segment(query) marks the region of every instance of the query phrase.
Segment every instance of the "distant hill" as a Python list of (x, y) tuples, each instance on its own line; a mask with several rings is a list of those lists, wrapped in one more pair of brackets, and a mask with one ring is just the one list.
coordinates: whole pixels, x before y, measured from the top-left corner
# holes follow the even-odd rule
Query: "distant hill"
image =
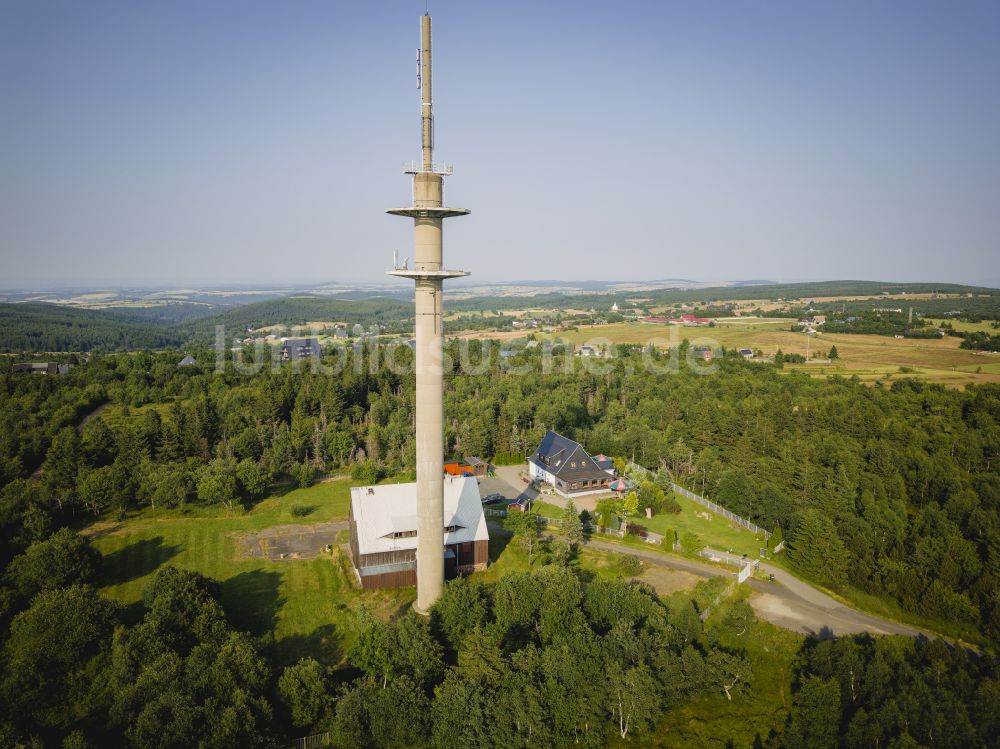
[(792, 300), (808, 300), (816, 297), (849, 296), (908, 293), (912, 294), (937, 292), (943, 294), (985, 294), (1000, 297), (1000, 289), (939, 283), (903, 283), (851, 280), (760, 285), (744, 282), (751, 285), (708, 287), (693, 289), (672, 288), (621, 290), (610, 293), (583, 293), (551, 292), (530, 296), (482, 296), (446, 301), (447, 308), (452, 311), (464, 311), (518, 309), (530, 307), (554, 309), (567, 306), (607, 309), (613, 302), (631, 298), (643, 298), (651, 305), (686, 303), (706, 303), (734, 299), (759, 300), (777, 299)]
[(294, 326), (316, 321), (331, 322), (335, 321), (366, 326), (377, 325), (391, 329), (400, 329), (404, 323), (409, 325), (414, 315), (413, 301), (399, 299), (375, 298), (348, 300), (314, 296), (275, 299), (246, 305), (222, 313), (183, 324), (177, 328), (187, 333), (187, 337), (204, 344), (214, 341), (216, 326), (223, 325), (228, 339), (241, 333), (251, 326), (257, 328), (274, 325)]
[(95, 351), (125, 350), (176, 346), (184, 341), (183, 335), (165, 321), (159, 321), (128, 313), (77, 309), (45, 303), (31, 303), (9, 304), (0, 304), (0, 352)]
[[(344, 322), (348, 324), (377, 325), (392, 332), (410, 333), (414, 315), (412, 290), (398, 296), (370, 296), (371, 292), (351, 295), (352, 299), (324, 295), (287, 296), (231, 307), (221, 312), (203, 303), (174, 303), (158, 306), (92, 310), (39, 302), (0, 303), (0, 352), (99, 351), (176, 347), (188, 342), (207, 344), (214, 342), (216, 326), (223, 325), (227, 341), (249, 329), (275, 325), (297, 326), (310, 322)], [(921, 300), (919, 312), (932, 317), (960, 309), (974, 319), (1000, 319), (1000, 289), (937, 283), (902, 283), (848, 280), (785, 284), (742, 282), (738, 285), (703, 288), (621, 288), (611, 291), (552, 290), (509, 296), (493, 294), (446, 299), (446, 309), (451, 312), (537, 308), (557, 310), (569, 307), (608, 310), (613, 303), (641, 297), (647, 306), (693, 303), (710, 306), (715, 302), (731, 299), (767, 300), (780, 298), (788, 302), (805, 302), (824, 297), (930, 293), (987, 295), (969, 299)]]

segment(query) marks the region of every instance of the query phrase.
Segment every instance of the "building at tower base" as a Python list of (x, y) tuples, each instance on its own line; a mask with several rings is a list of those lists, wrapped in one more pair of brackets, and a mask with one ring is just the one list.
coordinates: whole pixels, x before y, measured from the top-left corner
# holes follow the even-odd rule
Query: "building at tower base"
[[(363, 589), (391, 588), (413, 586), (417, 580), (417, 483), (352, 487), (350, 513), (350, 555), (357, 579)], [(441, 530), (443, 567), (445, 578), (487, 569), (489, 537), (476, 477), (443, 477), (444, 498), (443, 511), (444, 524)]]

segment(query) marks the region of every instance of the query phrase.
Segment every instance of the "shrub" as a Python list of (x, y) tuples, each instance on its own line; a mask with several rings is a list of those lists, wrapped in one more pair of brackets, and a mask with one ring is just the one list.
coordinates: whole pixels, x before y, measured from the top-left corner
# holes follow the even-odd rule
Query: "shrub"
[(618, 563), (619, 570), (626, 576), (634, 576), (640, 574), (643, 569), (643, 563), (639, 558), (633, 555), (622, 555)]
[(697, 554), (705, 545), (703, 541), (699, 536), (692, 532), (686, 532), (680, 537), (680, 541), (683, 551), (688, 554)]
[(500, 466), (517, 465), (524, 462), (524, 454), (518, 451), (499, 452), (489, 461), (494, 465)]
[(294, 505), (290, 507), (290, 512), (293, 517), (304, 517), (312, 513), (315, 508), (311, 506), (299, 505)]
[(383, 472), (380, 466), (370, 460), (366, 460), (365, 462), (357, 464), (352, 467), (351, 474), (352, 479), (364, 485), (372, 485), (378, 482), (383, 476)]
[(291, 466), (289, 472), (299, 488), (305, 488), (311, 485), (317, 476), (317, 470), (313, 465), (306, 463), (296, 463)]
[(635, 523), (627, 523), (626, 528), (626, 533), (630, 535), (636, 536), (642, 539), (646, 539), (648, 535), (648, 531), (645, 527)]

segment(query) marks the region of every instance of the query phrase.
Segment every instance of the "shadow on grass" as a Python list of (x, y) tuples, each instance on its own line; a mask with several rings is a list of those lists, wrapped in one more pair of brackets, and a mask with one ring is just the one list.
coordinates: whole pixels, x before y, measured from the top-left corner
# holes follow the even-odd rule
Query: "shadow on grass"
[(146, 610), (142, 601), (140, 600), (126, 605), (120, 610), (119, 619), (123, 624), (130, 627), (139, 623), (144, 617)]
[(289, 480), (273, 484), (263, 498), (256, 500), (255, 504), (267, 499), (281, 498), (300, 488), (296, 482)]
[(286, 600), (278, 593), (283, 575), (275, 571), (253, 570), (236, 575), (220, 583), (221, 600), (230, 621), (238, 629), (260, 635), (267, 633), (273, 630), (277, 622), (277, 615)]
[(282, 638), (275, 643), (274, 648), (275, 661), (279, 665), (290, 665), (307, 656), (312, 657), (325, 665), (335, 665), (340, 662), (344, 654), (342, 648), (341, 639), (334, 624), (326, 624), (319, 627), (307, 635), (290, 635)]
[(490, 536), (488, 544), (488, 554), (490, 563), (496, 562), (513, 538), (510, 534), (497, 531), (491, 528)]
[(143, 577), (153, 572), (179, 553), (180, 547), (164, 543), (163, 536), (149, 539), (142, 539), (104, 556), (101, 582), (105, 585), (117, 585)]

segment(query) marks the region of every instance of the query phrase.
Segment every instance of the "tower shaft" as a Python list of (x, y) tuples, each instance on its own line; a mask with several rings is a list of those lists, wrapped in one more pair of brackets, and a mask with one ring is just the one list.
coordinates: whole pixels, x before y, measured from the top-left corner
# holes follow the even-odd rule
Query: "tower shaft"
[(433, 158), (432, 67), (431, 62), (431, 18), (427, 13), (421, 19), (420, 81), (421, 85), (421, 133), (422, 157), (420, 166), (408, 171), (413, 175), (412, 206), (388, 210), (391, 214), (412, 217), (414, 221), (414, 268), (390, 270), (390, 275), (412, 278), (415, 283), (416, 466), (417, 514), (417, 610), (426, 614), (442, 593), (444, 578), (443, 457), (443, 279), (468, 275), (465, 271), (446, 270), (443, 265), (443, 218), (468, 214), (466, 209), (446, 208), (443, 203), (443, 178), (449, 169), (434, 165)]

